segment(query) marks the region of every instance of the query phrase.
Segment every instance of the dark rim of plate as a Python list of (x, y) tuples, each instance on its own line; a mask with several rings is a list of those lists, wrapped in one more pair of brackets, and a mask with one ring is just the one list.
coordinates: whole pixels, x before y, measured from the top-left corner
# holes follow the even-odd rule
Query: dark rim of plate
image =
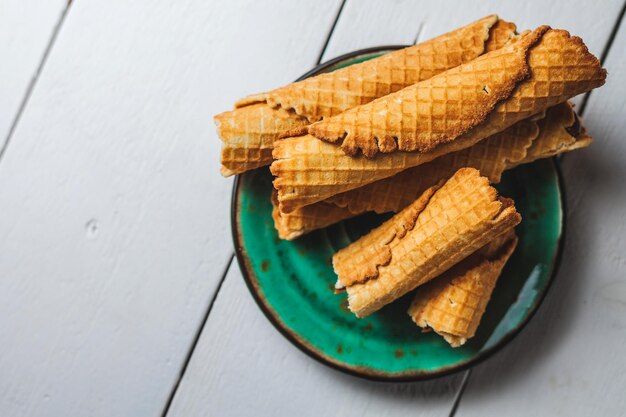
[[(551, 273), (546, 286), (524, 320), (513, 330), (492, 347), (482, 351), (472, 358), (459, 364), (450, 366), (433, 372), (411, 371), (395, 374), (375, 371), (364, 367), (356, 367), (347, 365), (329, 358), (301, 339), (296, 335), (283, 323), (260, 293), (249, 265), (245, 251), (241, 242), (237, 214), (238, 201), (240, 184), (240, 174), (235, 177), (231, 201), (231, 228), (235, 252), (239, 266), (247, 286), (254, 299), (267, 318), (281, 334), (300, 350), (317, 361), (342, 372), (369, 380), (387, 382), (411, 382), (429, 380), (449, 375), (466, 370), (482, 362), (493, 355), (517, 336), (533, 317), (543, 302), (557, 275), (560, 265), (564, 246), (566, 229), (566, 199), (564, 182), (561, 170), (557, 158), (553, 157), (552, 162), (557, 174), (558, 185), (561, 202), (561, 232), (557, 241), (557, 249), (553, 260)], [(296, 80), (297, 81), (319, 74), (339, 63), (346, 60), (373, 53), (386, 52), (408, 47), (412, 45), (392, 45), (363, 49), (342, 55), (324, 63), (318, 65)]]

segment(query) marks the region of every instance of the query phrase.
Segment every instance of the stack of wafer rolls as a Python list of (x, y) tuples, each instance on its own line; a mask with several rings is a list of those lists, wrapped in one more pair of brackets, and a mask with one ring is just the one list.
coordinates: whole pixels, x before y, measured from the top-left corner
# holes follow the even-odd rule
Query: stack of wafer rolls
[(476, 168), (493, 183), (498, 183), (504, 170), (562, 153), (588, 146), (592, 141), (576, 115), (571, 105), (566, 102), (553, 107), (537, 117), (525, 120), (466, 149), (440, 157), (428, 163), (407, 169), (396, 175), (297, 209), (289, 213), (282, 213), (278, 207), (276, 191), (272, 197), (274, 222), (280, 238), (290, 240), (310, 232), (369, 211), (378, 213), (397, 212), (412, 202), (427, 188), (448, 177), (458, 169), (465, 166)]
[(431, 77), (444, 71), (470, 61), (487, 52), (498, 49), (517, 37), (515, 25), (491, 15), (466, 26), (414, 46), (385, 54), (377, 58), (328, 73), (316, 76), (264, 93), (252, 95), (238, 101), (235, 105), (235, 110), (220, 114), (215, 117), (219, 136), (223, 143), (221, 156), (222, 174), (228, 176), (270, 164), (272, 160), (271, 152), (275, 140), (288, 132), (304, 127), (312, 122), (335, 115)]
[(522, 220), (513, 200), (499, 196), (491, 184), (500, 182), (504, 170), (588, 146), (592, 141), (567, 99), (604, 85), (607, 73), (578, 36), (545, 26), (517, 35), (515, 25), (491, 15), (474, 23), (418, 45), (388, 53), (377, 58), (242, 99), (236, 103), (234, 110), (215, 116), (222, 145), (221, 171), (225, 177), (268, 165), (273, 176), (272, 215), (279, 237), (288, 240), (366, 212), (395, 213), (393, 217), (335, 254), (331, 261), (338, 278), (335, 290), (347, 292), (349, 309), (358, 317), (366, 317), (411, 291), (416, 291), (408, 313), (418, 327), (439, 334), (455, 348), (474, 336), (502, 270), (517, 246), (514, 228)]
[(335, 254), (333, 258), (333, 267), (338, 276), (337, 288), (346, 290), (348, 294), (348, 308), (359, 317), (365, 317), (439, 275), (469, 255), (517, 225), (522, 220), (511, 200), (498, 197), (496, 190), (489, 185), (488, 179), (472, 168), (461, 168), (446, 182), (429, 188), (414, 202), (379, 227)]
[[(271, 170), (276, 177), (274, 181), (280, 210), (285, 213), (398, 173), (408, 168), (432, 161), (440, 156), (466, 148), (523, 120), (577, 95), (602, 85), (607, 75), (595, 56), (590, 54), (580, 38), (570, 36), (568, 32), (543, 26), (525, 35), (519, 40), (467, 63), (404, 89), (308, 126), (309, 134), (276, 142)], [(354, 156), (357, 151), (364, 154)]]

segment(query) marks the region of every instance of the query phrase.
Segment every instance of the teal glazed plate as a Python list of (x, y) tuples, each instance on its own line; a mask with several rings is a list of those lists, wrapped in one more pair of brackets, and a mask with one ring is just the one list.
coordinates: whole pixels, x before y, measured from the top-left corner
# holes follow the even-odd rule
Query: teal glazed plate
[[(260, 308), (279, 331), (297, 347), (319, 361), (344, 372), (373, 380), (412, 381), (433, 378), (457, 372), (479, 363), (509, 342), (529, 321), (544, 298), (554, 277), (560, 259), (564, 229), (563, 186), (556, 159), (545, 159), (505, 172), (501, 183), (496, 186), (502, 195), (513, 199), (524, 220), (516, 229), (520, 242), (499, 279), (475, 336), (460, 348), (452, 348), (434, 332), (422, 333), (406, 313), (411, 298), (409, 294), (366, 318), (360, 320), (348, 311), (345, 294), (334, 294), (334, 285), (337, 279), (331, 264), (332, 255), (387, 219), (390, 215), (365, 214), (290, 241), (280, 240), (274, 228), (271, 213), (272, 177), (267, 167), (248, 172), (237, 177), (233, 190), (232, 225), (236, 255), (246, 283)], [(348, 54), (316, 68), (302, 77), (310, 76), (367, 60), (398, 47), (381, 47)]]

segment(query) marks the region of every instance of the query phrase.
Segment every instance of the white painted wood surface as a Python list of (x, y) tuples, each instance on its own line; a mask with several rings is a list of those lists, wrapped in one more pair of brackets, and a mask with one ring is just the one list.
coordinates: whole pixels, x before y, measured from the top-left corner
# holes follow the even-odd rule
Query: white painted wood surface
[[(157, 416), (162, 412), (231, 252), (229, 210), (231, 181), (219, 177), (218, 142), (209, 116), (229, 108), (236, 98), (289, 82), (314, 65), (340, 6), (340, 0), (305, 2), (236, 0), (227, 2), (187, 0), (178, 2), (75, 0), (4, 158), (0, 162), (0, 416)], [(624, 129), (624, 87), (619, 78), (626, 68), (623, 46), (626, 29), (623, 25), (606, 64), (611, 73), (608, 86), (592, 94), (585, 120), (597, 142), (592, 148), (565, 158), (569, 206), (568, 243), (558, 281), (536, 318), (513, 345), (473, 371), (457, 415), (615, 415), (626, 408), (622, 395), (626, 361), (619, 353), (626, 339), (626, 305), (623, 178), (626, 153), (620, 134)], [(246, 290), (237, 265), (233, 263), (171, 406), (168, 415), (449, 415), (462, 375), (422, 384), (390, 385), (361, 381), (320, 365), (290, 345), (266, 320)], [(419, 29), (422, 41), (494, 11), (524, 29), (547, 23), (582, 36), (594, 54), (601, 54), (624, 0), (604, 1), (599, 5), (586, 1), (396, 1), (348, 0), (322, 58), (327, 59), (358, 48), (393, 43), (412, 43)], [(5, 56), (12, 56), (5, 37), (30, 32), (27, 26), (11, 29), (13, 20), (0, 12), (0, 72), (18, 67), (5, 65)], [(36, 50), (28, 44), (45, 46), (43, 22), (19, 51)], [(59, 16), (63, 4), (51, 1), (28, 17), (36, 23), (53, 4)], [(38, 60), (25, 73), (14, 72), (28, 83)], [(0, 77), (3, 92), (16, 88)]]
[(609, 71), (607, 86), (591, 94), (585, 113), (585, 122), (596, 142), (588, 149), (564, 157), (563, 170), (566, 181), (568, 210), (566, 243), (561, 267), (554, 286), (538, 313), (520, 337), (492, 360), (474, 369), (457, 416), (482, 416), (486, 415), (521, 416), (543, 415), (564, 416), (626, 416), (626, 358), (623, 353), (626, 342), (626, 199), (626, 142), (623, 135), (626, 130), (626, 86), (621, 78), (626, 72), (626, 27), (623, 23), (605, 64)]
[(52, 33), (66, 6), (68, 0), (2, 0), (0, 4), (0, 81), (0, 136), (0, 149), (20, 106), (31, 80), (34, 76)]
[(0, 167), (0, 321), (0, 416), (155, 416), (161, 413), (231, 252), (229, 212), (231, 182), (218, 176), (219, 145), (210, 116), (231, 106), (234, 98), (287, 82), (313, 66), (339, 7), (339, 1), (300, 2), (239, 0), (226, 2), (176, 1), (77, 1), (73, 3), (51, 54)]
[(410, 0), (381, 1), (377, 0), (347, 0), (340, 17), (323, 56), (323, 61), (357, 50), (374, 46), (411, 44), (415, 42), (424, 18), (423, 6), (421, 2)]

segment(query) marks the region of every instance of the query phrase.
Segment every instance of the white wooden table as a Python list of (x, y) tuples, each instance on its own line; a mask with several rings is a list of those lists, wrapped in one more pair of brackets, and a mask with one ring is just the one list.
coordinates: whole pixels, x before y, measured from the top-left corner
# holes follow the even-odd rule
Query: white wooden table
[[(1, 0), (0, 9), (0, 416), (323, 416), (431, 416), (626, 415), (626, 73), (626, 23), (622, 22), (626, 1), (490, 1), (260, 0), (203, 1)], [(219, 144), (210, 116), (229, 108), (237, 97), (288, 83), (319, 62), (355, 49), (385, 44), (406, 44), (429, 38), (494, 11), (523, 29), (548, 24), (579, 34), (610, 71), (607, 86), (589, 95), (583, 108), (585, 121), (596, 142), (590, 149), (566, 156), (563, 163), (567, 189), (568, 225), (562, 266), (550, 294), (526, 330), (497, 355), (468, 372), (426, 383), (388, 384), (363, 381), (322, 366), (291, 346), (266, 320), (247, 291), (233, 256), (229, 220), (231, 182), (219, 176)]]

